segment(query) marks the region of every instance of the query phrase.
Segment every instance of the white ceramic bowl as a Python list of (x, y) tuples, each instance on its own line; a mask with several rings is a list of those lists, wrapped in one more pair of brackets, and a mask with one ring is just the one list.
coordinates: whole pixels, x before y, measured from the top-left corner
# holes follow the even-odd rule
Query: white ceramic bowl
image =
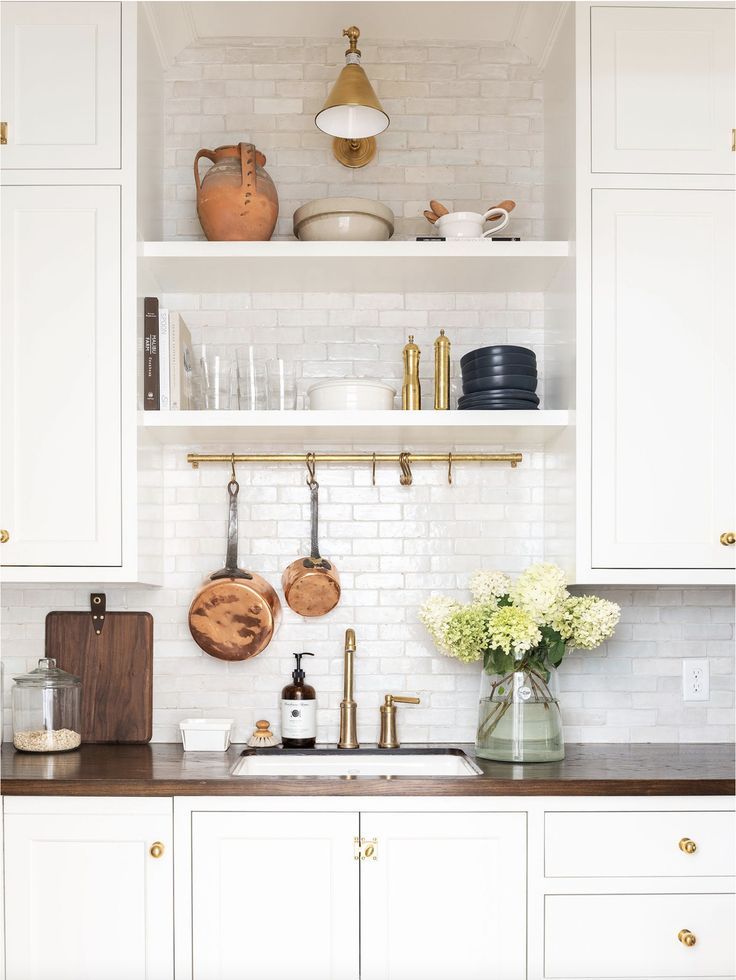
[(395, 389), (382, 381), (370, 379), (332, 379), (313, 384), (308, 390), (309, 404), (310, 410), (352, 411), (357, 410), (391, 410), (394, 406)]
[(297, 239), (305, 241), (386, 241), (392, 236), (394, 229), (394, 215), (390, 208), (380, 202), (367, 199), (351, 197), (316, 199), (297, 209), (293, 216), (294, 235)]
[(233, 719), (186, 719), (180, 722), (180, 729), (184, 751), (227, 751), (230, 742)]

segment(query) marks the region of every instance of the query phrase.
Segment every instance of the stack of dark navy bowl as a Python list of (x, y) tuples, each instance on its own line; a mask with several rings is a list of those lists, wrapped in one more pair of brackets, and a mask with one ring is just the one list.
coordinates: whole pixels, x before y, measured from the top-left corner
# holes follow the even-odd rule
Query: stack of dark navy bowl
[(458, 409), (463, 410), (533, 410), (538, 408), (536, 355), (531, 349), (511, 345), (496, 345), (477, 349), (464, 355), (461, 360), (463, 394), (458, 401)]

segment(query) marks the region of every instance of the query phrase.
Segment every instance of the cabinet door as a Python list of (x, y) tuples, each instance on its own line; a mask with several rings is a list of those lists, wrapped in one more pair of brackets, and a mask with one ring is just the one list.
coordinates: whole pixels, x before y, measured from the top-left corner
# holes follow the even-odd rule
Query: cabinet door
[(359, 830), (357, 814), (319, 813), (223, 813), (195, 812), (192, 816), (192, 902), (193, 980), (284, 980), (292, 977), (301, 980), (357, 980), (359, 973), (358, 863), (354, 857), (354, 838)]
[(734, 13), (732, 9), (657, 7), (594, 7), (591, 11), (591, 80), (592, 172), (635, 173), (729, 174), (733, 172), (732, 127), (736, 124), (734, 90)]
[(120, 168), (120, 138), (121, 4), (109, 2), (7, 2), (2, 4), (1, 78), (0, 117), (7, 125), (7, 143), (0, 152), (3, 167), (23, 169)]
[(2, 325), (0, 334), (2, 386), (2, 509), (0, 524), (11, 537), (2, 547), (2, 563), (13, 566), (117, 566), (122, 563), (121, 454), (120, 192), (118, 187), (38, 186), (7, 186), (2, 189)]
[(376, 839), (375, 859), (361, 862), (361, 980), (460, 980), (522, 980), (526, 975), (526, 814), (442, 813), (361, 814), (361, 836)]
[[(6, 812), (5, 823), (6, 958), (7, 980), (170, 980), (173, 976), (173, 892), (171, 815), (127, 815), (95, 814), (90, 800), (90, 813), (34, 815)], [(156, 859), (149, 852), (155, 841), (164, 844), (164, 853)]]
[(732, 567), (734, 550), (719, 543), (720, 533), (733, 529), (735, 500), (734, 464), (733, 305), (734, 284), (733, 193), (724, 191), (593, 190), (592, 227), (592, 502), (592, 568), (712, 569)]

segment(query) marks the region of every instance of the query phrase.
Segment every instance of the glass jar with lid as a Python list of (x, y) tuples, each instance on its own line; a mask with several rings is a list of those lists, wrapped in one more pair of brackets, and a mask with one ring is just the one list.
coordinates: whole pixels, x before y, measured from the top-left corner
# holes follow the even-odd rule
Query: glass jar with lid
[(38, 660), (38, 667), (28, 673), (14, 677), (15, 684), (12, 693), (13, 742), (16, 749), (29, 752), (56, 752), (77, 749), (81, 743), (81, 682), (79, 678), (57, 667), (55, 659), (43, 658)]

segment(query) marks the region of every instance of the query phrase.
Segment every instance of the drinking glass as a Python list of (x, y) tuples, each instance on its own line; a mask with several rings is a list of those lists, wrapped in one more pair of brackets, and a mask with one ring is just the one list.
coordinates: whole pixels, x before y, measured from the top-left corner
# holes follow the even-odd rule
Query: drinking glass
[(254, 346), (238, 347), (236, 364), (237, 374), (237, 397), (239, 410), (261, 410), (267, 408), (267, 385), (265, 364), (256, 357)]
[(233, 408), (235, 400), (233, 358), (231, 352), (225, 348), (213, 345), (205, 344), (198, 349), (198, 357), (202, 387), (203, 405), (206, 410), (228, 410)]
[(297, 373), (295, 365), (281, 358), (266, 361), (268, 385), (268, 409), (273, 410), (294, 410), (296, 406), (297, 382)]

